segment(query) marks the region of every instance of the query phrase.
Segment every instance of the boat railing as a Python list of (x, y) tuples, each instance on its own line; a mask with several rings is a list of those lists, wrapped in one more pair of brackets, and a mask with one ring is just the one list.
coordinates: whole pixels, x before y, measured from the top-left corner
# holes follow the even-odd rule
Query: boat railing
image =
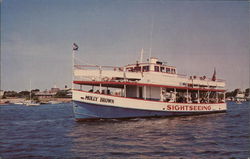
[(218, 79), (214, 80), (211, 78), (207, 78), (206, 76), (200, 77), (195, 77), (197, 76), (193, 77), (195, 76), (190, 76), (189, 79), (191, 81), (199, 81), (212, 82), (224, 82), (226, 81), (222, 79)]
[(130, 72), (122, 67), (107, 66), (89, 65), (75, 65), (74, 74), (74, 78), (80, 80), (86, 79), (88, 80), (95, 81), (99, 80), (100, 81), (104, 81), (117, 80), (115, 79), (122, 80), (120, 79), (129, 80), (127, 79), (137, 80), (142, 78), (142, 73), (138, 74), (138, 72)]
[[(106, 78), (106, 76), (111, 79), (111, 77), (130, 78), (136, 78), (140, 79), (143, 77), (144, 73), (142, 72), (132, 72), (127, 70), (122, 67), (109, 66), (89, 65), (74, 65), (74, 68), (77, 70), (83, 70), (88, 71), (81, 75), (78, 74), (78, 76), (84, 76), (93, 80), (94, 79), (98, 80), (97, 79), (101, 80), (102, 78)], [(214, 82), (211, 78), (207, 78), (206, 76), (200, 77), (192, 76), (191, 75), (189, 79), (188, 76), (183, 74), (176, 74), (175, 78), (176, 77), (180, 79), (182, 79), (188, 83), (194, 85), (192, 84), (205, 85), (211, 85), (209, 84), (215, 85), (220, 84), (217, 86), (219, 86), (224, 83), (225, 83), (225, 80), (220, 79), (216, 79)], [(84, 78), (82, 77), (77, 77), (80, 78)]]
[(188, 75), (181, 74), (177, 74), (177, 77), (180, 78), (185, 78), (186, 80), (187, 76)]
[[(214, 80), (217, 82), (225, 82), (227, 80), (219, 79)], [(212, 79), (211, 78), (211, 80), (212, 80)]]
[(224, 82), (226, 81), (222, 79), (218, 79), (214, 80), (211, 78), (207, 78), (207, 81), (212, 82), (210, 81), (215, 82)]
[(108, 66), (104, 66), (94, 65), (74, 65), (74, 68), (79, 69), (85, 70), (89, 69), (94, 70), (108, 70), (119, 71), (123, 71), (123, 67)]

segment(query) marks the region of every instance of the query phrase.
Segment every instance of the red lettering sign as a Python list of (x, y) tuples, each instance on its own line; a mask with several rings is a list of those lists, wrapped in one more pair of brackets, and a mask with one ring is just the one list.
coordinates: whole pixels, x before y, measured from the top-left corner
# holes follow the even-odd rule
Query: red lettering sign
[(167, 110), (171, 110), (182, 111), (200, 111), (211, 110), (211, 106), (201, 106), (187, 105), (167, 105)]

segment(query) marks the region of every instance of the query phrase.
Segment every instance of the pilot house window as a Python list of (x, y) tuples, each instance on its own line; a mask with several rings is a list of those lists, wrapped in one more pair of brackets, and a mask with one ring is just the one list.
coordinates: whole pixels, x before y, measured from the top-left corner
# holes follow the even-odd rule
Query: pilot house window
[(174, 74), (175, 74), (175, 69), (171, 69), (171, 73)]
[(165, 68), (163, 67), (161, 67), (160, 70), (160, 72), (164, 72)]
[(149, 66), (143, 66), (143, 72), (148, 72), (149, 70)]
[(170, 73), (170, 68), (166, 68), (166, 72), (169, 73)]
[(155, 72), (159, 72), (159, 66), (155, 66)]
[(141, 71), (141, 67), (137, 66), (136, 66), (134, 70), (137, 72)]

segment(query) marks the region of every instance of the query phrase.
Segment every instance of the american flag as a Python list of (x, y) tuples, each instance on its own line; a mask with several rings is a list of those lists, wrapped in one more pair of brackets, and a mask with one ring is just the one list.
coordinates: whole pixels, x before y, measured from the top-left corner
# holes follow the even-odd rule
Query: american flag
[(214, 73), (213, 74), (212, 81), (216, 81), (216, 69), (214, 67)]
[(77, 51), (79, 47), (78, 46), (76, 43), (73, 43), (73, 50)]

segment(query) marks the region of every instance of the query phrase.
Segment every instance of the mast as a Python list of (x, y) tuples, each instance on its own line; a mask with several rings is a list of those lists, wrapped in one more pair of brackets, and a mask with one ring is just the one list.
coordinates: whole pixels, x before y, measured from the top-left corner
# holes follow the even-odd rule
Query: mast
[(144, 52), (143, 47), (140, 54), (140, 63), (144, 62), (143, 61), (143, 56)]
[(72, 83), (71, 90), (75, 89), (74, 88), (74, 63), (75, 55), (75, 51), (73, 48), (72, 57), (72, 81), (71, 85)]
[(153, 30), (154, 24), (153, 17), (152, 15), (151, 21), (151, 25), (150, 38), (150, 43), (149, 56), (149, 60), (151, 58), (152, 54), (152, 42), (153, 34)]
[(31, 100), (31, 79), (30, 81), (30, 102)]

